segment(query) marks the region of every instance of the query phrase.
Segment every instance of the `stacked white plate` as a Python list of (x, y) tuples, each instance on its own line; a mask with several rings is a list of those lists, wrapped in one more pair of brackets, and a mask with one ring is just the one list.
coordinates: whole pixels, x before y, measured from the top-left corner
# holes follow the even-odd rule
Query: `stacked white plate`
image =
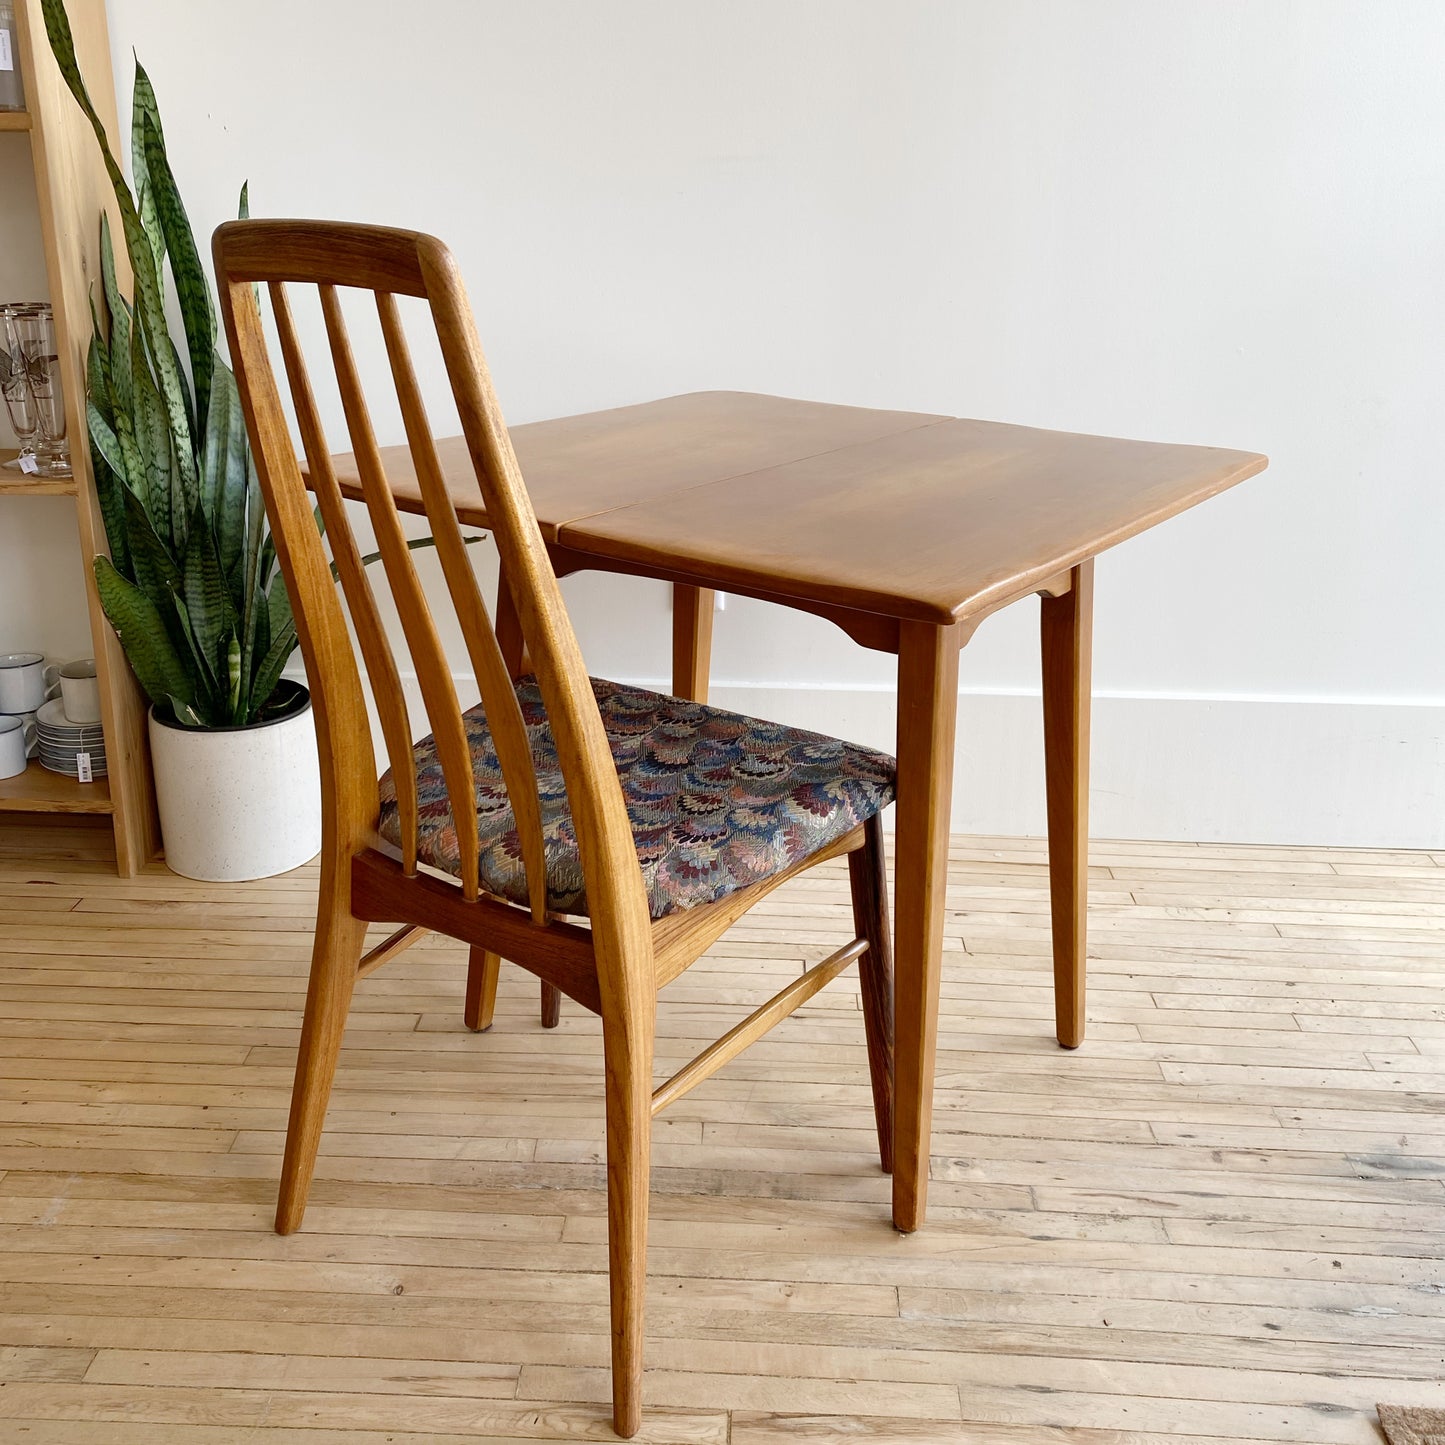
[(64, 712), (61, 700), (57, 698), (45, 703), (36, 713), (37, 733), (40, 762), (49, 770), (75, 777), (80, 773), (80, 754), (89, 754), (91, 776), (104, 777), (107, 770), (103, 730), (100, 724), (79, 724), (69, 721)]

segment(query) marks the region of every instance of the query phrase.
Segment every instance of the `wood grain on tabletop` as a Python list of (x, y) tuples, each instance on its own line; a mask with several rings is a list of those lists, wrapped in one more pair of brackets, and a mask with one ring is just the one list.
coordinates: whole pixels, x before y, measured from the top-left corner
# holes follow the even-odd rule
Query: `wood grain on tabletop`
[[(509, 427), (511, 440), (544, 536), (551, 541), (563, 523), (599, 512), (751, 473), (769, 467), (946, 420), (935, 415), (866, 409), (735, 392), (701, 392), (634, 405)], [(487, 519), (463, 437), (440, 439), (436, 447), (459, 514), (468, 523), (485, 527)], [(421, 494), (412, 457), (405, 445), (382, 449), (382, 459), (400, 507), (421, 511)], [(347, 496), (362, 497), (355, 457), (343, 452), (333, 460), (338, 478)]]
[(1056, 432), (984, 421), (956, 420), (938, 422), (733, 478), (722, 506), (718, 488), (694, 488), (565, 524), (560, 539), (573, 550), (642, 567), (654, 566), (719, 587), (737, 586), (941, 625), (986, 613), (1035, 590), (1057, 574), (1261, 471), (1267, 460), (1253, 453)]

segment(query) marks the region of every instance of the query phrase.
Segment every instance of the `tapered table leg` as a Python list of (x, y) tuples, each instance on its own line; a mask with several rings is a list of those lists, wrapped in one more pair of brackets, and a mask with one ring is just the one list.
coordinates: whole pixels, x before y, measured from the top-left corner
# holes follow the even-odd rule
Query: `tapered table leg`
[(893, 1221), (898, 1230), (910, 1232), (920, 1227), (926, 1212), (934, 1071), (957, 708), (958, 658), (964, 636), (959, 626), (940, 627), (906, 620), (900, 626), (895, 867), (895, 1050)]
[(1069, 589), (1059, 595), (1042, 595), (1041, 627), (1044, 731), (1051, 911), (1057, 1038), (1065, 1048), (1077, 1048), (1084, 1040), (1086, 1021), (1086, 921), (1088, 878), (1088, 798), (1093, 588), (1093, 560), (1071, 569)]
[(680, 584), (673, 584), (673, 695), (698, 702), (707, 702), (715, 597), (713, 590)]

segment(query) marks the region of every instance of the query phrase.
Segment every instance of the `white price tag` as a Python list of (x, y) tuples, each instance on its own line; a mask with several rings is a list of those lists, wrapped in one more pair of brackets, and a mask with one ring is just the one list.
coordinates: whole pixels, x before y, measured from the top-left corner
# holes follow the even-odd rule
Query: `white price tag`
[(90, 753), (86, 752), (81, 752), (76, 755), (78, 781), (82, 783), (89, 783), (93, 781), (93, 776)]
[(22, 473), (33, 475), (38, 473), (39, 469), (38, 458), (32, 453), (27, 453), (19, 457), (19, 467)]
[(10, 30), (0, 29), (0, 71), (13, 71), (14, 65)]

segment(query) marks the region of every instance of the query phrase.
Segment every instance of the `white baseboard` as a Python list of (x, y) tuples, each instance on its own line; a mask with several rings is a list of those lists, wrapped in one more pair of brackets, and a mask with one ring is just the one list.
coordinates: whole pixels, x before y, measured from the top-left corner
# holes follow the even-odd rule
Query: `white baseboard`
[[(1093, 712), (1091, 832), (1106, 838), (1363, 847), (1445, 849), (1445, 705), (1297, 699), (1227, 699), (1096, 695)], [(1036, 694), (961, 693), (952, 826), (959, 832), (1007, 835), (1042, 834), (1045, 830), (1040, 702)], [(716, 683), (711, 694), (715, 704), (892, 750), (895, 704), (892, 691)], [(420, 697), (410, 680), (405, 685), (415, 725), (426, 732)], [(471, 678), (457, 677), (465, 704), (477, 696)], [(620, 679), (664, 690), (661, 679)]]
[[(1097, 696), (1093, 708), (1091, 831), (1099, 838), (1445, 849), (1445, 706), (1349, 702)], [(1009, 835), (1045, 832), (1040, 698), (1028, 694), (961, 694), (952, 824), (957, 831)], [(731, 686), (714, 687), (715, 703), (886, 748), (894, 745), (893, 693)]]

